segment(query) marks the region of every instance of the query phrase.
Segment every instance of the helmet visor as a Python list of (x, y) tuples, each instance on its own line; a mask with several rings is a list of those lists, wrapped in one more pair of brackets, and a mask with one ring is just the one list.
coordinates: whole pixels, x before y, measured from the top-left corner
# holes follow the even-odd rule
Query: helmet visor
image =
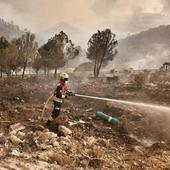
[(64, 78), (64, 81), (68, 81), (68, 78)]

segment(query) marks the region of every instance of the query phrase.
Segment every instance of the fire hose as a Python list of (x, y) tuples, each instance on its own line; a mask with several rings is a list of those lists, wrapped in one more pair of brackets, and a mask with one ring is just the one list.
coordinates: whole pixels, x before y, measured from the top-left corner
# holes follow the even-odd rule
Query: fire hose
[[(97, 112), (96, 115), (98, 117), (99, 117), (104, 120), (112, 123), (113, 124), (117, 123), (118, 121), (118, 120), (107, 115), (101, 112)], [(74, 96), (78, 97), (87, 98), (100, 100), (109, 101), (113, 101), (116, 99), (103, 98), (99, 97), (91, 96), (76, 94)], [(46, 101), (43, 108), (41, 115), (41, 120), (42, 120), (44, 115), (45, 109), (46, 109), (49, 102), (52, 98), (53, 97), (53, 93), (52, 95), (50, 95), (48, 99)]]
[[(162, 106), (153, 104), (149, 104), (138, 102), (129, 101), (123, 100), (114, 99), (101, 97), (90, 96), (86, 95), (76, 94), (73, 96), (84, 98), (99, 100), (107, 101), (112, 102), (124, 104), (129, 105), (136, 106), (144, 108), (149, 108), (153, 110), (163, 110), (167, 112), (170, 112), (170, 107)], [(48, 103), (53, 96), (52, 94), (47, 100), (45, 103), (41, 116), (42, 119), (44, 114), (46, 108), (48, 104)]]

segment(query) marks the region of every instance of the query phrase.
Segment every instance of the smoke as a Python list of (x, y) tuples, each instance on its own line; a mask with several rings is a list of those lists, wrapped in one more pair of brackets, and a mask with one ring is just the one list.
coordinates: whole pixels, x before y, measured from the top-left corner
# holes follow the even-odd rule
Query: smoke
[[(40, 31), (45, 30), (56, 25), (57, 23), (62, 22), (71, 23), (79, 25), (81, 25), (82, 21), (85, 22), (83, 23), (90, 22), (93, 18), (93, 13), (90, 9), (91, 3), (89, 0), (87, 4), (84, 0), (61, 1), (59, 0), (47, 0), (49, 1), (43, 0), (28, 1), (26, 0), (15, 0), (17, 1), (9, 0), (1, 0), (0, 3), (0, 16), (7, 20), (12, 20), (16, 23), (22, 26), (27, 27), (32, 30), (36, 32)], [(8, 15), (4, 15), (7, 13), (3, 12), (7, 9), (8, 9)]]
[[(47, 31), (51, 28), (56, 27), (57, 23), (64, 22), (70, 24), (76, 27), (81, 32), (76, 39), (81, 42), (82, 36), (87, 37), (102, 26), (111, 28), (114, 32), (120, 36), (126, 32), (138, 31), (142, 29), (147, 28), (151, 25), (150, 23), (154, 22), (156, 26), (157, 25), (162, 24), (162, 18), (157, 15), (163, 16), (161, 15), (169, 10), (169, 2), (166, 0), (150, 0), (148, 6), (148, 0), (139, 1), (133, 0), (85, 0), (72, 0), (70, 1), (66, 0), (60, 1), (62, 0), (37, 0), (33, 1), (23, 0), (0, 0), (0, 16), (8, 21), (12, 20), (23, 28), (27, 28), (36, 33), (42, 32), (43, 37), (43, 31)], [(168, 17), (164, 16), (164, 23), (168, 23), (169, 21)], [(153, 15), (148, 22), (148, 13)], [(155, 22), (155, 16), (157, 21), (156, 24)], [(84, 42), (85, 45), (88, 42)], [(135, 29), (131, 28), (135, 27)], [(138, 27), (135, 26), (138, 25)]]
[(93, 5), (93, 9), (95, 13), (101, 16), (105, 16), (111, 13), (115, 4), (115, 2), (118, 0), (104, 0), (106, 1), (100, 0), (96, 0)]
[(86, 62), (89, 62), (89, 59), (87, 59), (86, 54), (87, 53), (80, 48), (79, 51), (79, 55), (74, 58), (75, 59), (68, 60), (68, 61), (65, 66), (64, 69), (67, 68), (74, 69), (80, 65)]
[(170, 1), (168, 0), (164, 0), (163, 3), (163, 8), (162, 12), (166, 13), (167, 15), (169, 13), (170, 7)]
[[(170, 112), (170, 107), (164, 107), (164, 106), (141, 103), (132, 102), (126, 101), (118, 100), (115, 102), (108, 102), (107, 104), (109, 108), (119, 108), (125, 111), (126, 114), (128, 110), (128, 114), (124, 115), (124, 119), (126, 119), (126, 116), (129, 121), (126, 125), (125, 123), (127, 129), (126, 130), (131, 134), (133, 134), (139, 137), (139, 139), (149, 139), (157, 141), (170, 141), (170, 136), (169, 132), (170, 124), (170, 115), (169, 110)], [(129, 118), (131, 114), (132, 119), (130, 122)]]
[[(126, 64), (128, 68), (132, 68), (137, 70), (140, 69), (138, 70), (149, 69), (159, 69), (164, 62), (169, 61), (168, 52), (169, 51), (165, 52), (165, 51), (163, 52), (167, 55), (160, 54), (162, 55), (158, 56), (155, 56), (148, 54), (144, 57), (140, 59), (133, 61), (128, 62), (130, 63), (126, 63)], [(156, 59), (154, 58), (156, 57)]]
[[(36, 0), (32, 1), (24, 0), (0, 0), (0, 16), (8, 21), (13, 21), (24, 29), (27, 28), (31, 31), (36, 33), (38, 41), (40, 45), (45, 42), (56, 33), (62, 30), (66, 32), (75, 44), (76, 45), (80, 45), (83, 49), (87, 48), (87, 43), (92, 34), (96, 32), (98, 29), (102, 29), (109, 28), (117, 35), (117, 40), (130, 34), (135, 33), (149, 28), (158, 26), (161, 24), (169, 24), (168, 12), (170, 8), (170, 4), (168, 0), (150, 0), (148, 5), (148, 0), (139, 1), (133, 0), (70, 0), (72, 1), (66, 0)], [(146, 58), (152, 61), (152, 55), (148, 54)], [(141, 60), (142, 65), (144, 65), (145, 60)]]
[(170, 60), (170, 56), (169, 55), (170, 51), (168, 50), (166, 50), (161, 46), (157, 44), (153, 48), (156, 54), (154, 54), (151, 52), (149, 52), (145, 55), (139, 53), (137, 54), (131, 55), (131, 58), (125, 59), (127, 58), (121, 58), (123, 57), (119, 56), (119, 51), (118, 53), (113, 61), (109, 61), (107, 65), (104, 69), (106, 70), (110, 70), (114, 69), (119, 70), (132, 68), (136, 70), (151, 69), (159, 69), (162, 65), (163, 63), (168, 61)]

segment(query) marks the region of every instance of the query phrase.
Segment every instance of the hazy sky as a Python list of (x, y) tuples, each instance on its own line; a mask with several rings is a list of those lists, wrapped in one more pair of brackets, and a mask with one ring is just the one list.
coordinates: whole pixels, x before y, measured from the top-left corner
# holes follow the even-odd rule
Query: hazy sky
[(19, 25), (23, 28), (27, 28), (34, 32), (38, 32), (37, 33), (45, 31), (57, 26), (57, 25), (62, 23), (66, 23), (70, 25), (82, 34), (83, 32), (84, 36), (94, 31), (98, 28), (102, 28), (109, 27), (116, 33), (121, 37), (129, 32), (131, 33), (140, 31), (148, 28), (157, 26), (161, 24), (170, 24), (170, 0), (0, 0), (0, 17), (1, 17), (8, 21), (12, 21)]

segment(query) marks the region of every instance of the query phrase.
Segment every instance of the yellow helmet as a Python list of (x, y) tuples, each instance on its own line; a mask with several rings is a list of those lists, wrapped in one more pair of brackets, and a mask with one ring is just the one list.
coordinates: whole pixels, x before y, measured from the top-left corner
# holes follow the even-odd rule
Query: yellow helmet
[(59, 76), (61, 80), (63, 80), (67, 81), (69, 79), (69, 75), (67, 73), (63, 72), (62, 73), (61, 72)]

